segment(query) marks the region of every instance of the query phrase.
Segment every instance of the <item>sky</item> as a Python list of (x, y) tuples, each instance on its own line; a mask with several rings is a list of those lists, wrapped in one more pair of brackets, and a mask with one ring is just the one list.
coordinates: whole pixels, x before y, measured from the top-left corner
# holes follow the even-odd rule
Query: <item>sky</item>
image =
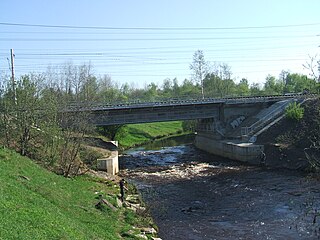
[(15, 70), (16, 76), (33, 72), (38, 73), (45, 72), (49, 65), (60, 67), (68, 63), (75, 65), (91, 64), (95, 75), (102, 76), (106, 74), (119, 84), (128, 83), (133, 86), (142, 87), (152, 82), (161, 85), (165, 78), (177, 78), (180, 83), (185, 79), (191, 79), (190, 65), (195, 51), (202, 50), (205, 58), (211, 65), (225, 63), (231, 67), (233, 79), (237, 82), (246, 77), (250, 84), (255, 83), (262, 84), (268, 74), (278, 77), (282, 70), (298, 73), (308, 74), (308, 70), (302, 66), (316, 55), (320, 56), (320, 21), (319, 14), (320, 4), (319, 0), (201, 0), (121, 0), (54, 0), (0, 0), (0, 70), (2, 74), (10, 74), (9, 65), (10, 49), (14, 49), (15, 57)]

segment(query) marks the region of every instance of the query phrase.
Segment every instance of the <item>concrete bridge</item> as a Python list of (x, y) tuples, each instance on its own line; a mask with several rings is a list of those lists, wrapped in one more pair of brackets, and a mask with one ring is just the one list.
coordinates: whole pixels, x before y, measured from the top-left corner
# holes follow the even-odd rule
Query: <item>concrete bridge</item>
[(287, 100), (300, 98), (304, 95), (300, 95), (263, 96), (257, 97), (220, 98), (197, 99), (187, 100), (170, 100), (154, 102), (137, 102), (113, 104), (100, 104), (94, 103), (90, 104), (70, 105), (65, 112), (79, 112), (86, 113), (91, 123), (97, 126), (101, 126), (121, 124), (129, 124), (138, 123), (157, 122), (183, 120), (202, 119), (217, 119), (224, 122), (229, 120), (229, 119), (239, 115), (249, 116), (262, 109), (282, 100)]
[(81, 117), (86, 117), (93, 124), (99, 126), (121, 124), (141, 123), (182, 120), (197, 120), (197, 133), (195, 141), (196, 147), (211, 153), (232, 159), (254, 163), (259, 163), (264, 150), (264, 146), (255, 144), (256, 139), (260, 134), (282, 118), (286, 107), (293, 101), (301, 102), (311, 96), (299, 94), (292, 94), (288, 95), (267, 96), (251, 97), (225, 98), (215, 98), (195, 100), (171, 100), (147, 103), (135, 102), (109, 105), (103, 104), (77, 105), (69, 106), (64, 112), (72, 114), (85, 114)]

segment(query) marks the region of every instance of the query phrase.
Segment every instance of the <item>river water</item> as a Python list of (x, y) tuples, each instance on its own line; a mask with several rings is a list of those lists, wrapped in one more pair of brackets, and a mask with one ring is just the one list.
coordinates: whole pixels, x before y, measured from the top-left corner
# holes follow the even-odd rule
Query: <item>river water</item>
[(162, 143), (161, 148), (143, 148), (130, 150), (120, 157), (121, 174), (137, 186), (153, 217), (159, 228), (159, 235), (163, 240), (238, 239), (320, 239), (320, 186), (319, 182), (303, 173), (295, 171), (282, 169), (267, 169), (257, 166), (250, 166), (208, 154), (195, 148), (191, 145), (185, 145), (166, 147)]

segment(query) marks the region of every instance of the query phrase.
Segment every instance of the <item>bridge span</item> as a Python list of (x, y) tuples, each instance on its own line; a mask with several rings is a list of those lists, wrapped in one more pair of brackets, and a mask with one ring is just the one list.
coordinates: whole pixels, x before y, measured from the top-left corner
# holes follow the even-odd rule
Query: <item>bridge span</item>
[(228, 120), (231, 116), (244, 115), (248, 116), (258, 110), (267, 107), (276, 102), (287, 99), (303, 98), (305, 95), (296, 94), (294, 95), (258, 96), (254, 97), (220, 98), (193, 99), (187, 100), (169, 100), (153, 102), (136, 102), (113, 104), (97, 104), (99, 103), (70, 105), (64, 112), (72, 113), (73, 112), (79, 113), (80, 112), (88, 113), (89, 122), (97, 126), (101, 126), (121, 124), (129, 124), (138, 123), (157, 122), (183, 120), (202, 119), (212, 119), (212, 118), (224, 121)]
[[(292, 94), (288, 95), (228, 98), (217, 98), (189, 100), (172, 100), (144, 103), (138, 102), (115, 104), (100, 104), (72, 105), (62, 112), (65, 114), (71, 114), (75, 117), (82, 117), (87, 118), (89, 122), (97, 126), (154, 122), (197, 119), (197, 134), (195, 140), (195, 146), (204, 151), (232, 159), (254, 163), (259, 163), (262, 154), (264, 150), (264, 146), (255, 144), (258, 135), (280, 120), (284, 115), (284, 111), (289, 104), (294, 101), (301, 102), (305, 99), (314, 97), (314, 96), (298, 94)], [(117, 160), (113, 164), (118, 165)]]

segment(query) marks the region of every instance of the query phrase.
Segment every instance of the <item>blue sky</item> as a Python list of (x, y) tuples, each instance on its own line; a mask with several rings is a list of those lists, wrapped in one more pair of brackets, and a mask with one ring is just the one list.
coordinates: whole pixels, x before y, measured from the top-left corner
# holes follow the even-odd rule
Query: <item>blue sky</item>
[[(15, 52), (16, 75), (32, 72), (44, 72), (48, 65), (62, 65), (69, 61), (76, 65), (91, 62), (96, 75), (109, 74), (112, 79), (120, 84), (126, 82), (141, 87), (154, 81), (160, 85), (165, 78), (177, 78), (181, 82), (191, 74), (189, 67), (194, 52), (199, 49), (204, 51), (205, 59), (213, 63), (227, 63), (231, 68), (233, 78), (237, 81), (245, 77), (251, 82), (263, 83), (267, 74), (278, 76), (281, 70), (288, 70), (299, 73), (308, 73), (302, 66), (312, 56), (319, 54), (320, 36), (320, 19), (318, 13), (320, 6), (320, 0), (266, 0), (262, 1), (244, 0), (240, 1), (232, 0), (169, 0), (153, 1), (149, 0), (95, 1), (75, 0), (35, 1), (1, 0), (0, 5), (0, 72), (9, 73), (7, 60), (12, 47)], [(62, 28), (57, 26), (89, 27), (87, 28)], [(29, 26), (6, 25), (11, 24), (25, 24)], [(46, 25), (44, 27), (28, 25)]]

